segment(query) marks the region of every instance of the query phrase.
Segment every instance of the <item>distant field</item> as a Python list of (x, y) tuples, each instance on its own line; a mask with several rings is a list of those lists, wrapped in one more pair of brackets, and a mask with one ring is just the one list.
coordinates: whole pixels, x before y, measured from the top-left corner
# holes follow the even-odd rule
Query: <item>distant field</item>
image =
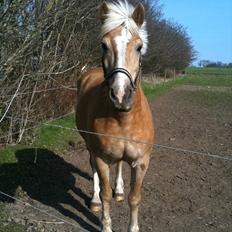
[(151, 100), (156, 96), (162, 95), (172, 88), (179, 85), (194, 85), (198, 86), (217, 87), (227, 87), (232, 88), (232, 74), (231, 76), (227, 75), (223, 76), (217, 75), (213, 76), (209, 75), (201, 75), (196, 75), (190, 76), (192, 75), (186, 75), (186, 77), (179, 77), (175, 79), (171, 79), (170, 81), (157, 84), (154, 85), (149, 82), (143, 82), (142, 85), (144, 92), (148, 99)]
[(188, 69), (187, 67), (185, 71), (186, 75), (212, 75), (219, 76), (221, 75), (232, 76), (232, 68), (214, 68), (208, 67), (204, 68), (190, 67)]

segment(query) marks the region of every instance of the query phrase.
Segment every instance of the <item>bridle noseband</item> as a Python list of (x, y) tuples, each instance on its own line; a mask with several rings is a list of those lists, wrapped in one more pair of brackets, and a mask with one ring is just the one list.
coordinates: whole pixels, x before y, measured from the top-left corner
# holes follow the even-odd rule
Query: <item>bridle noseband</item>
[(104, 78), (105, 76), (105, 80), (107, 84), (109, 83), (109, 79), (113, 77), (114, 74), (118, 73), (122, 73), (124, 74), (129, 78), (131, 86), (134, 92), (136, 90), (137, 86), (137, 80), (140, 78), (141, 74), (141, 56), (140, 54), (139, 63), (139, 68), (138, 72), (134, 81), (133, 80), (132, 76), (129, 71), (123, 68), (115, 68), (111, 70), (107, 75), (105, 71), (105, 73)]

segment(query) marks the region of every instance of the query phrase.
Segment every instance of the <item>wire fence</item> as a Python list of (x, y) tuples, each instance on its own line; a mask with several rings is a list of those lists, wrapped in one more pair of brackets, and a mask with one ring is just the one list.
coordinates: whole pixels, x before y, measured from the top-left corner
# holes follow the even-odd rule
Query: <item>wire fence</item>
[[(45, 122), (48, 123), (52, 121), (55, 121), (66, 117), (74, 113), (73, 111), (70, 112), (55, 118), (53, 118)], [(29, 120), (28, 121), (36, 123), (35, 124), (36, 125), (29, 127), (25, 128), (24, 131), (26, 131), (40, 127), (44, 124), (46, 123), (43, 123), (37, 123), (35, 121)], [(11, 133), (11, 135), (19, 134), (21, 132), (19, 131)], [(1, 136), (0, 139), (8, 137), (10, 135), (3, 135), (5, 136)], [(11, 118), (7, 116), (6, 116), (6, 118)], [(20, 118), (16, 118), (19, 119), (20, 121)]]
[[(164, 149), (175, 151), (177, 155), (183, 155), (190, 156), (188, 155), (206, 157), (230, 162), (232, 160), (232, 156), (227, 156), (223, 154), (213, 154), (209, 152), (204, 152), (198, 151), (201, 149), (195, 150), (191, 150), (183, 148), (180, 148), (168, 145), (153, 143), (149, 143), (146, 141), (140, 141), (129, 138), (130, 137), (119, 136), (108, 134), (98, 133), (91, 131), (86, 130), (82, 130), (75, 128), (67, 127), (52, 123), (55, 121), (66, 117), (75, 113), (72, 111), (68, 113), (55, 118), (53, 118), (45, 122), (41, 122), (39, 123), (33, 120), (28, 119), (27, 121), (35, 125), (25, 128), (24, 131), (31, 130), (42, 126), (58, 128), (64, 130), (77, 131), (75, 132), (90, 134), (88, 135), (97, 136), (108, 137), (117, 140), (122, 140), (128, 142), (141, 144), (153, 147), (153, 148)], [(81, 231), (86, 231), (77, 224), (71, 222), (39, 208), (29, 203), (8, 194), (0, 190), (0, 195), (1, 195), (16, 201), (25, 206), (33, 209), (41, 213), (51, 217), (59, 221), (60, 224), (64, 223), (73, 227)], [(55, 91), (64, 89), (73, 90), (77, 90), (69, 86), (65, 86), (61, 85), (61, 87), (43, 89), (27, 92), (18, 93), (19, 85), (14, 95), (5, 95), (9, 97), (12, 97), (6, 111), (1, 118), (1, 123), (4, 118), (11, 118), (7, 114), (13, 100), (18, 96), (34, 93), (40, 93), (50, 91)], [(9, 135), (5, 135), (0, 137), (1, 139)], [(21, 131), (18, 131), (11, 134), (16, 134)], [(20, 118), (15, 118), (16, 120), (20, 120)]]
[[(154, 148), (160, 148), (181, 152), (176, 154), (193, 155), (204, 156), (213, 158), (217, 159), (221, 159), (227, 161), (232, 161), (232, 154), (231, 157), (223, 155), (224, 154), (212, 154), (209, 152), (204, 152), (175, 147), (168, 145), (159, 144), (155, 143), (150, 143), (146, 141), (136, 140), (129, 138), (130, 137), (118, 136), (109, 134), (99, 133), (87, 130), (83, 130), (75, 128), (67, 127), (56, 124), (52, 124), (48, 123), (65, 117), (74, 113), (73, 111), (66, 114), (46, 122), (42, 122), (35, 127), (43, 126), (52, 127), (62, 129), (79, 132), (79, 133), (83, 133), (95, 136), (98, 136), (111, 138), (117, 140), (122, 140), (128, 142), (146, 145), (150, 146)], [(36, 123), (32, 120), (27, 120), (33, 123)]]
[[(180, 152), (183, 154), (188, 154), (206, 156), (214, 158), (219, 159), (230, 161), (232, 161), (232, 157), (228, 157), (224, 155), (212, 154), (208, 152), (204, 152), (174, 147), (168, 145), (156, 144), (152, 144), (145, 141), (138, 141), (127, 137), (111, 135), (108, 134), (98, 133), (92, 131), (82, 130), (75, 128), (64, 127), (64, 126), (53, 124), (49, 124), (49, 122), (57, 120), (65, 117), (73, 113), (73, 111), (68, 113), (52, 119), (46, 122), (38, 123), (32, 120), (28, 119), (27, 121), (33, 123), (35, 125), (24, 129), (24, 131), (30, 130), (42, 126), (40, 125), (59, 128), (67, 130), (71, 130), (87, 134), (113, 138), (113, 139), (122, 140), (135, 143), (142, 144), (154, 147), (167, 149)], [(64, 89), (72, 90), (76, 90), (76, 88), (72, 88), (68, 86), (63, 86), (65, 85), (61, 84), (60, 83), (61, 87), (51, 88), (40, 90), (31, 91), (18, 94), (16, 93), (19, 91), (20, 85), (23, 80), (23, 76), (14, 95), (8, 95), (12, 97), (12, 98), (6, 110), (0, 120), (0, 124), (2, 122), (5, 117), (10, 118), (11, 117), (6, 116), (11, 104), (15, 97), (25, 94), (36, 92), (40, 93), (42, 92), (59, 90)], [(4, 138), (9, 136), (10, 135), (5, 135), (0, 137), (0, 139)], [(20, 133), (20, 131), (16, 131), (18, 132), (13, 132), (12, 135)], [(20, 120), (20, 118), (15, 118), (16, 120)]]

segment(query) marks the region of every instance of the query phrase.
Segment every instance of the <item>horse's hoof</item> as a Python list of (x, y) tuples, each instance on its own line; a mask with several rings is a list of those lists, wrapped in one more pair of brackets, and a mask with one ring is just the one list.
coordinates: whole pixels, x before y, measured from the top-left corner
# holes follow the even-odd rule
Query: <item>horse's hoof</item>
[(90, 206), (90, 210), (95, 213), (101, 211), (102, 210), (102, 206), (101, 203), (99, 203), (91, 202)]
[(120, 202), (124, 201), (124, 194), (120, 193), (115, 193), (115, 196), (114, 197), (116, 202)]

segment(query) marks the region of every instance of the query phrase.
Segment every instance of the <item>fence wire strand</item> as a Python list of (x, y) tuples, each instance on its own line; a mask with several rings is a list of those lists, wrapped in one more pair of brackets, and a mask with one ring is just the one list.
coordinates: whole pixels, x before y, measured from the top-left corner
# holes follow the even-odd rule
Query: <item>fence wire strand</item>
[[(83, 130), (75, 128), (67, 127), (55, 124), (51, 124), (48, 122), (54, 121), (60, 118), (62, 118), (71, 114), (75, 112), (71, 112), (67, 114), (57, 118), (53, 120), (52, 118), (52, 120), (39, 124), (45, 126), (58, 128), (68, 130), (76, 131), (80, 133), (83, 133), (93, 135), (97, 135), (99, 136), (112, 138), (118, 140), (122, 140), (135, 143), (147, 145), (155, 148), (162, 148), (170, 150), (177, 151), (181, 152), (183, 154), (188, 155), (192, 154), (193, 155), (205, 156), (217, 159), (220, 159), (228, 161), (232, 161), (232, 156), (230, 157), (224, 155), (212, 154), (209, 152), (204, 152), (192, 150), (181, 148), (174, 147), (169, 145), (158, 144), (154, 143), (150, 143), (146, 141), (136, 140), (132, 139), (128, 137), (112, 135), (108, 134), (93, 132), (94, 131)], [(28, 120), (30, 122), (34, 122), (36, 121)], [(14, 119), (18, 119), (20, 118), (16, 118)]]
[(94, 135), (100, 135), (98, 136), (108, 137), (119, 140), (122, 140), (135, 143), (147, 145), (152, 147), (163, 148), (176, 151), (179, 151), (185, 154), (186, 153), (190, 153), (194, 155), (208, 156), (208, 157), (225, 160), (230, 161), (232, 161), (232, 157), (228, 157), (224, 155), (220, 155), (212, 154), (208, 152), (207, 153), (205, 152), (196, 151), (180, 148), (174, 147), (167, 145), (158, 144), (154, 143), (151, 143), (144, 141), (133, 140), (133, 139), (127, 137), (119, 136), (112, 135), (100, 133), (85, 130), (81, 130), (79, 129), (66, 127), (59, 125), (52, 124), (46, 123), (42, 123), (43, 125), (53, 127), (69, 130), (78, 131), (78, 132), (83, 133)]
[[(45, 122), (47, 123), (60, 119), (64, 118), (65, 117), (74, 113), (72, 110), (71, 112), (67, 113), (56, 118), (51, 119)], [(37, 128), (38, 127), (42, 127), (40, 126), (44, 124), (42, 123), (37, 123), (36, 125), (29, 127), (25, 128), (24, 131), (25, 131)], [(20, 131), (15, 132), (11, 133), (11, 135), (14, 135), (20, 133)], [(1, 136), (0, 139), (8, 137), (10, 135), (3, 135), (5, 136)], [(36, 123), (35, 121), (29, 120), (27, 121)], [(6, 116), (6, 118), (12, 118), (7, 116)], [(17, 118), (15, 118), (19, 120), (21, 119)]]

